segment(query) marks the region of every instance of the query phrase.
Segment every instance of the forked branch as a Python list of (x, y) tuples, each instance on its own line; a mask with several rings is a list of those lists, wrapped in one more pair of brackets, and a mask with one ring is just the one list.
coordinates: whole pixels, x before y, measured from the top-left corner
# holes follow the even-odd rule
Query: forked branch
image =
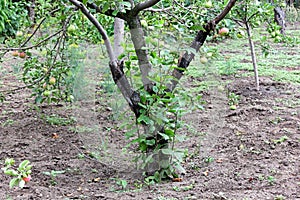
[[(194, 49), (197, 53), (198, 52), (200, 48), (204, 43), (207, 37), (210, 33), (210, 32), (214, 30), (216, 25), (226, 16), (233, 7), (235, 4), (237, 0), (230, 0), (222, 12), (216, 17), (212, 20), (207, 23), (204, 27), (205, 30), (200, 30), (197, 34), (194, 40), (190, 46), (190, 48)], [(172, 73), (173, 79), (170, 84), (166, 85), (169, 91), (173, 91), (181, 78), (184, 74), (184, 72), (187, 68), (192, 60), (193, 60), (195, 55), (194, 53), (190, 51), (186, 51), (183, 55), (183, 56), (179, 58), (178, 67), (179, 68), (174, 69)]]
[(138, 113), (138, 103), (140, 102), (139, 95), (139, 94), (134, 91), (131, 86), (123, 71), (123, 62), (119, 62), (114, 54), (113, 49), (108, 36), (105, 30), (96, 18), (92, 15), (84, 4), (76, 0), (68, 0), (72, 3), (81, 10), (81, 11), (93, 24), (98, 30), (101, 35), (107, 50), (110, 59), (110, 63), (109, 64), (113, 79), (116, 84), (129, 105), (132, 111), (137, 115)]

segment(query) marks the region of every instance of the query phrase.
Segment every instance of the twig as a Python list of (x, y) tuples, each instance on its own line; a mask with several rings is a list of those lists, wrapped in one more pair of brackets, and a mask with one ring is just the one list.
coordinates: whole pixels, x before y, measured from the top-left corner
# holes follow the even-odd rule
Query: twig
[[(31, 36), (26, 39), (22, 45), (19, 46), (22, 47), (26, 45), (35, 34), (38, 30), (43, 22), (48, 18), (46, 17), (44, 17), (38, 25), (34, 31), (31, 35)], [(51, 15), (61, 9), (58, 9), (60, 8), (56, 9), (52, 11), (48, 14), (48, 16)]]
[(196, 14), (203, 17), (205, 16), (200, 13), (194, 11), (193, 8), (188, 7), (190, 8), (188, 8), (181, 5), (181, 4), (176, 1), (173, 2), (183, 9), (188, 11), (189, 12)]
[(10, 48), (0, 48), (0, 51), (4, 51), (17, 50), (26, 50), (31, 49), (37, 47), (48, 40), (57, 35), (63, 31), (63, 29), (60, 29), (59, 31), (47, 37), (36, 44), (31, 46), (26, 47)]

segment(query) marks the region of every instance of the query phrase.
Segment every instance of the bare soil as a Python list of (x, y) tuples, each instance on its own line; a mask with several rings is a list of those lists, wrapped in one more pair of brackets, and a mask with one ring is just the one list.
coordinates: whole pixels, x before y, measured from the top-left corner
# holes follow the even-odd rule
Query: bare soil
[[(230, 110), (223, 91), (212, 90), (205, 93), (203, 97), (206, 101), (205, 110), (192, 113), (186, 117), (194, 126), (200, 134), (189, 135), (189, 140), (182, 146), (188, 149), (190, 153), (184, 165), (188, 172), (183, 177), (182, 182), (173, 182), (169, 181), (149, 187), (137, 188), (137, 183), (143, 183), (132, 177), (132, 173), (121, 172), (113, 166), (91, 158), (79, 158), (80, 154), (88, 154), (83, 147), (87, 141), (82, 141), (82, 137), (67, 126), (49, 124), (42, 116), (54, 114), (65, 118), (75, 115), (65, 106), (45, 106), (39, 109), (34, 109), (31, 99), (27, 99), (26, 92), (16, 93), (8, 97), (1, 107), (0, 129), (1, 159), (11, 157), (19, 161), (26, 159), (30, 160), (34, 166), (31, 182), (22, 189), (17, 188), (8, 189), (9, 178), (2, 173), (0, 187), (0, 199), (46, 199), (156, 199), (160, 197), (179, 199), (273, 199), (283, 197), (287, 199), (300, 199), (300, 99), (300, 86), (291, 85), (275, 82), (268, 78), (262, 78), (261, 91), (257, 92), (253, 88), (252, 79), (240, 78), (227, 85), (227, 89), (239, 95), (241, 99), (236, 110)], [(112, 127), (113, 121), (107, 117), (111, 114), (110, 108), (97, 114), (101, 131), (106, 127)], [(120, 150), (123, 139), (123, 131), (114, 130), (106, 131), (107, 136), (112, 144), (120, 144)], [(122, 191), (116, 183), (116, 178), (126, 179), (129, 184), (128, 191)], [(54, 177), (55, 185), (50, 177), (43, 173), (52, 170), (65, 172)], [(53, 138), (53, 134), (57, 134), (59, 138)], [(288, 138), (284, 141), (280, 141), (284, 136)], [(98, 107), (106, 107), (98, 103)]]

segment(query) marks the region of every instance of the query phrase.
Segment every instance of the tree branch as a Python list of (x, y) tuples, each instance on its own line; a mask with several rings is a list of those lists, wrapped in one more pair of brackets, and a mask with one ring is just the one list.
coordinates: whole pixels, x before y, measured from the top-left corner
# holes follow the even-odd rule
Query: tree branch
[(25, 47), (21, 47), (23, 46), (25, 45), (20, 45), (22, 46), (17, 48), (0, 48), (1, 52), (3, 49), (4, 51), (15, 50), (26, 50), (31, 49), (37, 47), (43, 43), (57, 35), (63, 31), (63, 29), (61, 29), (55, 33), (52, 34), (47, 37), (36, 44), (35, 44), (31, 46)]
[[(31, 36), (26, 39), (20, 47), (22, 47), (26, 45), (28, 43), (38, 30), (43, 22), (48, 18), (46, 17), (44, 17), (38, 25), (34, 31), (31, 35)], [(54, 10), (49, 13), (48, 16), (50, 16), (54, 13), (60, 10), (59, 8), (58, 8)]]
[[(204, 26), (205, 30), (200, 30), (197, 34), (192, 43), (190, 47), (196, 51), (197, 52), (198, 52), (200, 48), (204, 43), (207, 37), (211, 31), (215, 29), (216, 24), (218, 24), (228, 13), (233, 7), (236, 4), (234, 3), (238, 0), (230, 0), (222, 12), (216, 17), (212, 20), (210, 21)], [(190, 63), (193, 59), (195, 55), (195, 54), (190, 51), (186, 51), (183, 55), (183, 56), (179, 58), (178, 67), (173, 70), (172, 75), (174, 79), (172, 80), (170, 84), (166, 85), (169, 91), (173, 91), (186, 70)]]
[(84, 4), (77, 0), (68, 0), (72, 3), (81, 10), (81, 11), (93, 24), (97, 29), (101, 35), (103, 39), (111, 62), (115, 62), (116, 60), (115, 55), (114, 55), (112, 46), (108, 38), (108, 36), (105, 30), (99, 22), (89, 11), (85, 6)]
[(247, 23), (249, 23), (252, 18), (256, 16), (254, 15), (257, 15), (259, 12), (258, 11), (254, 13), (248, 18)]
[(212, 21), (216, 22), (214, 23), (217, 24), (222, 20), (225, 18), (225, 17), (229, 12), (235, 4), (237, 0), (230, 0), (226, 6), (220, 14)]
[(115, 11), (110, 9), (105, 12), (103, 12), (101, 7), (98, 6), (94, 3), (87, 3), (87, 7), (94, 9), (95, 9), (97, 13), (99, 13), (103, 14), (107, 16), (113, 17), (117, 17), (121, 19), (125, 20), (126, 14), (124, 13), (118, 12), (116, 15), (112, 13)]
[(102, 37), (104, 41), (110, 60), (109, 65), (113, 79), (116, 84), (120, 90), (123, 96), (129, 105), (131, 109), (138, 117), (139, 113), (139, 107), (138, 103), (140, 102), (140, 97), (138, 93), (132, 89), (131, 85), (130, 84), (123, 71), (123, 62), (120, 62), (117, 60), (110, 42), (106, 32), (102, 26), (99, 22), (89, 11), (82, 3), (76, 0), (68, 0), (72, 3), (79, 8), (84, 15), (89, 19), (98, 30)]
[(133, 8), (131, 12), (133, 16), (136, 16), (140, 11), (144, 10), (153, 6), (159, 2), (161, 1), (159, 0), (150, 0), (143, 2), (139, 3)]

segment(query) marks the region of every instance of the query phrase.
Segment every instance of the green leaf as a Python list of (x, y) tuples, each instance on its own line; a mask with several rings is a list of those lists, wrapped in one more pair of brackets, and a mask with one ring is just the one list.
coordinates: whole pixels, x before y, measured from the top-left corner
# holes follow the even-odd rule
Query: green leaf
[(114, 16), (116, 16), (117, 15), (119, 11), (118, 10), (114, 10), (112, 14)]
[(125, 138), (128, 139), (136, 135), (134, 134), (136, 133), (138, 129), (136, 128), (134, 129), (133, 129), (129, 131), (128, 130), (125, 134)]
[(28, 171), (32, 169), (32, 165), (28, 165), (27, 167), (26, 165), (25, 171)]
[(158, 87), (157, 86), (153, 86), (153, 88), (152, 88), (155, 93), (158, 93)]
[(101, 6), (104, 6), (102, 7), (102, 11), (105, 12), (108, 10), (110, 5), (108, 4), (110, 3), (103, 3), (105, 4)]
[(18, 172), (12, 169), (9, 169), (5, 171), (4, 170), (4, 174), (11, 176), (18, 176)]
[(174, 154), (173, 154), (178, 162), (182, 162), (183, 161), (184, 153), (182, 152), (174, 152)]
[(155, 145), (155, 139), (150, 139), (152, 140), (146, 140), (146, 145), (151, 146)]
[(146, 158), (144, 162), (148, 164), (153, 162), (154, 161), (153, 158), (153, 154), (150, 155)]
[(125, 7), (126, 7), (130, 8), (131, 6), (130, 2), (121, 2), (121, 4)]
[(143, 152), (147, 150), (147, 146), (145, 142), (143, 142), (139, 144), (139, 149)]
[(30, 162), (31, 161), (25, 160), (19, 164), (19, 169), (24, 169)]
[(154, 175), (154, 177), (155, 181), (159, 183), (160, 181), (161, 183), (161, 179), (160, 174), (157, 170)]
[(175, 134), (173, 130), (169, 129), (165, 129), (165, 134), (171, 137), (173, 137)]
[(49, 172), (41, 172), (44, 174), (48, 176), (51, 176), (51, 173)]
[(18, 185), (19, 181), (19, 178), (14, 178), (12, 179), (11, 179), (9, 184), (10, 188), (12, 188), (17, 185)]
[(138, 120), (138, 123), (144, 122), (144, 123), (148, 125), (148, 123), (149, 125), (151, 120), (148, 116), (142, 115), (138, 118), (137, 122)]
[(169, 135), (162, 133), (160, 133), (158, 134), (162, 136), (164, 140), (169, 140), (170, 139)]
[(173, 153), (174, 153), (172, 149), (162, 149), (162, 153), (166, 155), (173, 155)]
[(10, 166), (14, 165), (15, 162), (13, 158), (6, 158), (5, 163), (5, 165), (10, 165)]

